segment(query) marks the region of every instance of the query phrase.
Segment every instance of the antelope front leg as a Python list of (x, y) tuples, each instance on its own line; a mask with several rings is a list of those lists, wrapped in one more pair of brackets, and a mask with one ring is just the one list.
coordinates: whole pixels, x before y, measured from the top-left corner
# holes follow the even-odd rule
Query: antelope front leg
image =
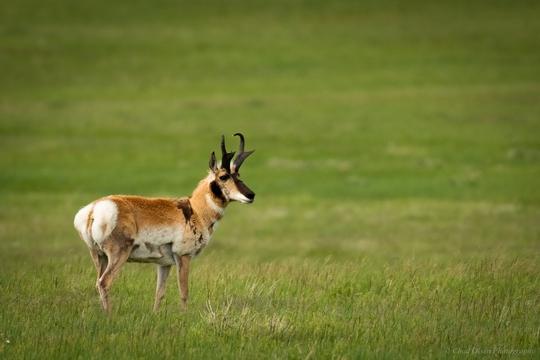
[(191, 257), (188, 255), (183, 255), (181, 256), (175, 255), (175, 260), (177, 267), (178, 285), (181, 299), (181, 303), (183, 310), (187, 310), (188, 290), (188, 284), (189, 268)]
[(171, 267), (172, 266), (165, 266), (157, 265), (157, 281), (155, 299), (153, 311), (156, 313), (165, 294), (165, 286)]

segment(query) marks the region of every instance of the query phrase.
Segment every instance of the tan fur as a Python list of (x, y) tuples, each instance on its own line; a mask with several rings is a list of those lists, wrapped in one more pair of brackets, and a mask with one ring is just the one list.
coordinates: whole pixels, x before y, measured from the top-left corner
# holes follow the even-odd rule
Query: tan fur
[[(104, 241), (100, 248), (89, 249), (98, 274), (96, 285), (101, 298), (103, 307), (106, 311), (110, 310), (108, 294), (113, 279), (117, 274), (121, 266), (127, 261), (134, 247), (134, 240), (141, 231), (155, 227), (180, 225), (183, 229), (183, 240), (187, 252), (174, 255), (179, 272), (179, 289), (182, 295), (182, 303), (184, 307), (187, 301), (187, 281), (189, 262), (185, 257), (191, 258), (199, 253), (204, 247), (213, 231), (213, 224), (222, 218), (222, 213), (217, 212), (208, 206), (206, 198), (208, 195), (216, 205), (224, 209), (229, 205), (217, 197), (210, 191), (210, 182), (207, 177), (199, 183), (189, 198), (152, 198), (128, 195), (113, 195), (98, 199), (94, 203), (104, 200), (111, 200), (116, 204), (118, 211), (116, 226), (109, 237)], [(170, 268), (170, 264), (160, 266), (158, 271), (159, 277), (154, 308), (156, 311), (164, 295), (164, 284)], [(190, 218), (186, 219), (180, 207), (180, 202), (188, 200), (192, 210)], [(87, 230), (91, 228), (93, 220), (93, 213), (91, 209), (87, 221)], [(108, 258), (109, 262), (104, 261), (103, 257)], [(160, 264), (157, 258), (156, 263)]]
[[(149, 227), (167, 225), (172, 225), (179, 222), (183, 224), (187, 221), (178, 207), (178, 202), (184, 198), (151, 198), (138, 196), (124, 195), (114, 195), (104, 198), (114, 201), (118, 208), (118, 214), (117, 227), (121, 227), (124, 235), (133, 238), (137, 233), (138, 229)], [(228, 205), (214, 196), (209, 190), (207, 181), (203, 180), (194, 191), (191, 197), (188, 198), (194, 211), (194, 221), (198, 229), (202, 231), (209, 228), (213, 220), (217, 220), (221, 219), (221, 215), (208, 207), (205, 198), (206, 194), (210, 195), (216, 204), (224, 208)]]
[(229, 205), (218, 198), (212, 194), (212, 193), (209, 189), (209, 183), (206, 179), (201, 181), (194, 191), (190, 199), (193, 208), (197, 216), (196, 218), (199, 226), (206, 229), (210, 228), (211, 224), (217, 220), (221, 219), (222, 215), (209, 208), (206, 202), (206, 195), (208, 194), (214, 202), (215, 204), (224, 209)]
[(154, 309), (157, 310), (165, 292), (165, 283), (172, 265), (177, 265), (178, 284), (183, 308), (187, 307), (189, 266), (191, 258), (199, 254), (209, 241), (215, 223), (222, 218), (224, 210), (231, 201), (239, 201), (245, 203), (253, 202), (255, 195), (239, 178), (239, 174), (216, 166), (214, 154), (212, 154), (210, 172), (206, 178), (200, 181), (190, 197), (176, 198), (154, 198), (126, 195), (112, 195), (99, 199), (92, 203), (89, 211), (87, 206), (80, 210), (75, 217), (74, 222), (76, 228), (88, 247), (97, 273), (96, 287), (100, 295), (103, 308), (107, 312), (111, 310), (108, 296), (111, 285), (122, 266), (128, 261), (157, 263), (158, 267)]
[(177, 203), (178, 199), (160, 198), (151, 198), (136, 196), (116, 195), (105, 198), (113, 201), (118, 206), (118, 214), (117, 227), (120, 226), (124, 234), (129, 237), (134, 238), (139, 229), (154, 226), (171, 225), (183, 220), (182, 214), (177, 207)]

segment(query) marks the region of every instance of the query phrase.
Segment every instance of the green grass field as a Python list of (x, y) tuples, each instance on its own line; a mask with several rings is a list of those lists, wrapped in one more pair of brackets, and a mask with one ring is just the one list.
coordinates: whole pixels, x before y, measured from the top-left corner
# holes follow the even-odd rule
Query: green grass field
[[(410, 1), (272, 1), (181, 2), (37, 1), (2, 1), (0, 12), (0, 358), (151, 358), (300, 359), (516, 357), (540, 357), (540, 2), (529, 1)], [(186, 196), (205, 174), (210, 152), (218, 149), (221, 133), (229, 135), (229, 147), (237, 147), (231, 136), (237, 130), (246, 133), (247, 148), (258, 150), (243, 166), (243, 180), (258, 193), (253, 206), (231, 205), (207, 249), (192, 263), (190, 310), (181, 313), (174, 275), (169, 281), (166, 299), (159, 314), (151, 313), (155, 273), (153, 265), (128, 264), (112, 288), (112, 316), (103, 315), (94, 287), (95, 273), (87, 250), (71, 225), (78, 208), (98, 197), (116, 193), (161, 196)]]

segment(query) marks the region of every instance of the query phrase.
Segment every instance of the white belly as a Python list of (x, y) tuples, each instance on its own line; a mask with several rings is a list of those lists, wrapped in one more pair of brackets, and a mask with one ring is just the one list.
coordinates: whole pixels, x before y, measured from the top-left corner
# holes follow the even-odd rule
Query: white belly
[(174, 245), (181, 244), (183, 239), (183, 228), (178, 225), (177, 226), (163, 227), (159, 227), (140, 230), (134, 240), (134, 248), (128, 260), (128, 261), (139, 262), (150, 262), (165, 265), (170, 265), (174, 264), (172, 249)]
[(181, 242), (183, 237), (183, 229), (180, 225), (175, 225), (175, 226), (147, 228), (140, 229), (138, 233), (134, 239), (134, 244), (138, 244), (149, 243), (158, 246), (169, 243)]

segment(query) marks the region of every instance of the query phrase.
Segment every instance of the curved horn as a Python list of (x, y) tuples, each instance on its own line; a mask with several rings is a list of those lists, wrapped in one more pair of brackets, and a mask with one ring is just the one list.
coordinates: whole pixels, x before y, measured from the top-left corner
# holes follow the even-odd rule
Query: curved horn
[(244, 147), (245, 143), (243, 134), (239, 133), (235, 133), (234, 136), (239, 136), (240, 138), (240, 142), (238, 154), (232, 165), (232, 172), (238, 172), (244, 160), (254, 152), (254, 150), (245, 152)]
[(221, 142), (222, 159), (221, 164), (221, 168), (225, 169), (228, 172), (230, 172), (230, 163), (235, 154), (235, 152), (227, 152), (225, 144), (225, 140), (224, 135), (222, 135)]
[(234, 136), (239, 136), (240, 138), (239, 150), (238, 153), (240, 154), (244, 152), (244, 145), (245, 143), (243, 134), (239, 133), (235, 133)]

